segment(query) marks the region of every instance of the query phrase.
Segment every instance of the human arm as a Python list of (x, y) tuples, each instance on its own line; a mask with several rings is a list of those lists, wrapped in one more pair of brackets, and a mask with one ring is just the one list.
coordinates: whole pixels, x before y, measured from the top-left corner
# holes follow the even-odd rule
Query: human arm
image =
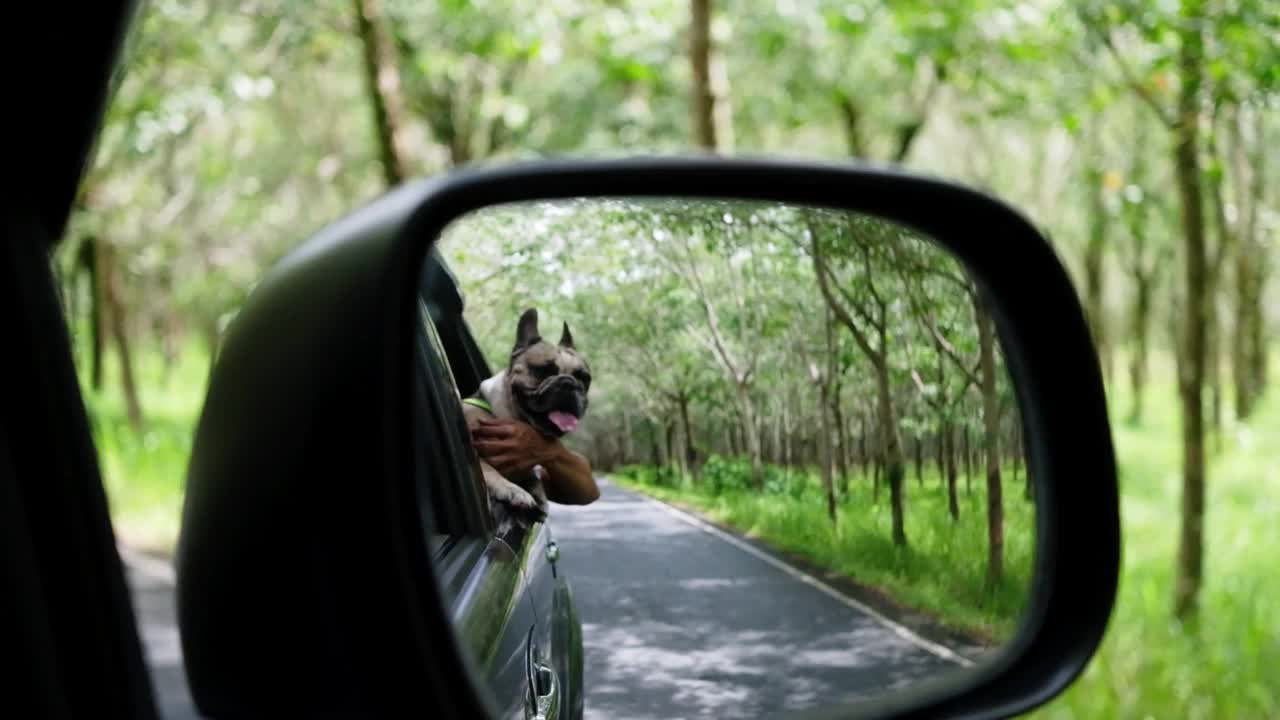
[(540, 464), (548, 473), (543, 486), (548, 500), (561, 504), (586, 505), (599, 498), (599, 489), (594, 479), (589, 461), (584, 456), (565, 447), (558, 439), (547, 437), (526, 423), (514, 420), (497, 418), (483, 418), (473, 432), (473, 441), (478, 454), (503, 475), (528, 471)]

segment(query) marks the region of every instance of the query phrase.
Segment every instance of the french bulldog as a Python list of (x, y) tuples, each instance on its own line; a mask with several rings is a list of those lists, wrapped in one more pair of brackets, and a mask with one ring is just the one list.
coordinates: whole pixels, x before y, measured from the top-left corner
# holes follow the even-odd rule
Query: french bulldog
[[(469, 430), (474, 430), (484, 417), (512, 418), (525, 422), (546, 436), (558, 439), (575, 430), (587, 409), (591, 376), (588, 364), (575, 348), (569, 326), (565, 322), (559, 341), (553, 344), (540, 337), (537, 309), (529, 308), (519, 318), (515, 342), (506, 369), (482, 382), (476, 395), (464, 401), (463, 408)], [(540, 518), (546, 515), (547, 501), (542, 482), (546, 471), (539, 465), (517, 477), (505, 477), (481, 458), (481, 468), (495, 517), (503, 517), (506, 505)]]

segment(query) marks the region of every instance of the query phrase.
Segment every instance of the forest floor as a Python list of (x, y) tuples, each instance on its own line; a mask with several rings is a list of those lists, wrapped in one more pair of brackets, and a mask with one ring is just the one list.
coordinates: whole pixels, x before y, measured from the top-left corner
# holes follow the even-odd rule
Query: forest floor
[[(1130, 390), (1120, 381), (1110, 389), (1114, 435), (1120, 464), (1124, 529), (1124, 566), (1117, 608), (1102, 648), (1073, 687), (1034, 715), (1041, 718), (1263, 718), (1280, 716), (1280, 629), (1280, 573), (1275, 573), (1280, 540), (1280, 393), (1273, 389), (1248, 424), (1227, 425), (1212, 449), (1207, 502), (1205, 580), (1199, 621), (1192, 626), (1174, 623), (1171, 614), (1180, 496), (1180, 435), (1172, 368), (1165, 361), (1154, 366), (1142, 424), (1127, 423)], [(137, 372), (146, 419), (145, 432), (136, 435), (127, 425), (112, 354), (105, 365), (106, 390), (85, 392), (118, 537), (135, 548), (170, 553), (177, 535), (186, 466), (195, 419), (204, 395), (208, 355), (190, 349), (166, 373), (158, 356), (140, 354)], [(908, 470), (907, 535), (920, 555), (935, 542), (931, 529), (945, 526), (928, 520), (938, 482), (926, 475), (923, 492)], [(813, 523), (765, 497), (756, 501), (760, 517), (789, 528), (796, 539), (830, 537), (824, 509), (818, 502)], [(869, 506), (855, 495), (841, 507), (847, 535), (864, 534), (893, 558), (885, 511), (875, 510), (862, 520), (853, 520), (854, 508)], [(1029, 512), (1023, 513), (1019, 485), (1011, 485), (1009, 563), (1014, 568), (1030, 559)], [(974, 626), (991, 625), (998, 634), (1002, 618), (1016, 618), (1017, 602), (998, 613), (979, 603), (966, 612)], [(977, 479), (972, 501), (962, 492), (962, 532), (977, 533), (982, 526)], [(982, 575), (986, 552), (974, 552), (972, 562), (961, 563), (957, 573)], [(940, 603), (941, 586), (920, 593)], [(936, 563), (917, 559), (919, 570), (936, 571)], [(879, 569), (891, 581), (902, 583), (889, 567)], [(753, 504), (740, 499), (737, 512), (749, 512)], [(727, 502), (724, 512), (732, 514), (735, 503)]]

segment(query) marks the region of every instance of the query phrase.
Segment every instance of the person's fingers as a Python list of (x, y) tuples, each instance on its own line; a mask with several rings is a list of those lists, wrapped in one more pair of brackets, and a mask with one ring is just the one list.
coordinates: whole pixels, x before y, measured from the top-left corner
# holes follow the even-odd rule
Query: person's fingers
[(515, 472), (519, 472), (524, 470), (523, 464), (518, 456), (512, 455), (500, 455), (492, 459), (491, 464), (502, 473), (506, 474)]
[(490, 457), (500, 454), (507, 454), (508, 448), (503, 442), (483, 441), (474, 442), (473, 445), (478, 453), (483, 456)]
[(475, 436), (497, 439), (507, 438), (513, 435), (512, 427), (504, 426), (482, 426), (474, 429), (471, 433)]
[(516, 439), (512, 437), (509, 433), (488, 431), (490, 432), (486, 432), (474, 431), (472, 435), (473, 442), (503, 443), (512, 444), (517, 444)]

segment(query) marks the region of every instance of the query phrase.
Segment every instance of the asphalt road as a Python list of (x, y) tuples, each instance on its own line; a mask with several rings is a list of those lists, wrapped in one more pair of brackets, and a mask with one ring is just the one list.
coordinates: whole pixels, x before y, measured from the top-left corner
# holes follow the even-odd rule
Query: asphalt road
[[(955, 655), (870, 611), (746, 543), (657, 502), (601, 480), (602, 498), (587, 507), (552, 506), (552, 528), (561, 550), (560, 567), (570, 576), (583, 625), (587, 717), (613, 720), (753, 717), (876, 696), (960, 668)], [(173, 603), (172, 571), (166, 562), (124, 550), (134, 603), (162, 717), (172, 720), (197, 719), (184, 676)]]
[(122, 549), (121, 553), (124, 559), (145, 656), (149, 667), (160, 716), (166, 720), (196, 720), (201, 717), (196, 711), (190, 696), (182, 665), (182, 654), (176, 619), (173, 572), (168, 562)]
[(560, 563), (572, 584), (583, 627), (587, 718), (613, 719), (754, 717), (863, 699), (961, 669), (957, 655), (859, 608), (857, 603), (780, 563), (763, 558), (752, 546), (655, 501), (605, 482), (600, 500), (585, 507), (552, 506), (551, 525), (561, 551)]

